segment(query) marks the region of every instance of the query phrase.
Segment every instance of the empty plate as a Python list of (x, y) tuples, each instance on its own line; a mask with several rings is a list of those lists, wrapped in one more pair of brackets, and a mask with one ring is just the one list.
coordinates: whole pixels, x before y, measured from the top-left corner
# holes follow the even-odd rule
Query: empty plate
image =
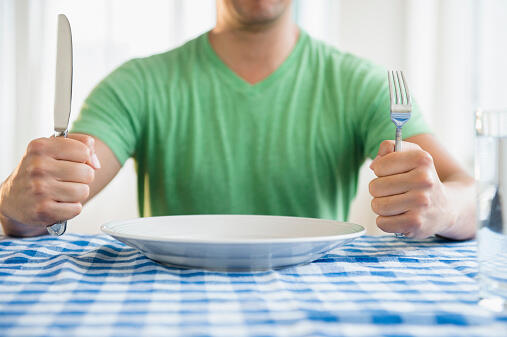
[(322, 219), (276, 216), (250, 215), (183, 215), (177, 216), (151, 217), (111, 222), (100, 226), (103, 232), (128, 245), (137, 249), (147, 257), (160, 263), (190, 268), (200, 268), (223, 271), (252, 271), (274, 269), (312, 262), (338, 246), (345, 244), (364, 234), (365, 230), (361, 225)]

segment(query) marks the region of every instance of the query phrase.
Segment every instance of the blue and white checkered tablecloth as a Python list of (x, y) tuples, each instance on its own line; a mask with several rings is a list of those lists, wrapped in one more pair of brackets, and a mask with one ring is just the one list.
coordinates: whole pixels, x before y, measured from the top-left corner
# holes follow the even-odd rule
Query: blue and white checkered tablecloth
[(250, 273), (228, 273), (170, 268), (155, 263), (128, 246), (102, 235), (92, 236), (67, 234), (59, 238), (0, 239), (0, 336), (286, 336), (507, 336), (507, 314), (493, 314), (477, 306), (478, 288), (475, 278), (477, 271), (475, 242), (450, 242), (439, 239), (417, 241), (390, 237), (363, 237), (311, 264), (277, 271)]

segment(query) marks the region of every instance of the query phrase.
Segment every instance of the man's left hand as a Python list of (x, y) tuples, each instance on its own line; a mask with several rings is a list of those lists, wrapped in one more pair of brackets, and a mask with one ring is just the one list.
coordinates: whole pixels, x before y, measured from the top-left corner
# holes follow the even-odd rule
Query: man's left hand
[(403, 152), (394, 152), (394, 141), (387, 140), (381, 143), (377, 157), (373, 161), (370, 166), (377, 177), (370, 182), (369, 187), (370, 194), (374, 197), (371, 203), (373, 211), (378, 215), (376, 222), (379, 228), (386, 232), (397, 233), (402, 233), (406, 236), (414, 238), (425, 238), (445, 230), (454, 223), (456, 217), (449, 204), (449, 199), (446, 193), (446, 188), (439, 178), (431, 155), (416, 144), (407, 142), (402, 143)]

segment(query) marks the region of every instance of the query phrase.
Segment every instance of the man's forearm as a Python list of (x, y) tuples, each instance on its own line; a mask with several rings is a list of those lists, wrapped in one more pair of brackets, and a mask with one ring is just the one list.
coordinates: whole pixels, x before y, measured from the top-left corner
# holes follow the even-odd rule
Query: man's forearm
[(474, 238), (476, 231), (476, 214), (475, 191), (475, 182), (471, 177), (461, 175), (456, 177), (451, 177), (443, 182), (448, 196), (449, 204), (454, 215), (452, 223), (444, 230), (436, 234), (446, 238), (457, 240), (464, 240)]

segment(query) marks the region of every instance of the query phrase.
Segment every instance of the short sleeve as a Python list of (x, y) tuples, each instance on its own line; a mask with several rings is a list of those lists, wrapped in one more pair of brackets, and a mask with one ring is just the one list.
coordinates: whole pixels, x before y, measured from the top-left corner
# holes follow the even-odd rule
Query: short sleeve
[[(359, 94), (356, 100), (356, 117), (359, 117), (357, 124), (359, 136), (363, 145), (364, 154), (370, 158), (376, 157), (381, 142), (390, 139), (394, 139), (396, 130), (394, 125), (390, 118), (390, 98), (387, 77), (387, 71), (382, 67), (365, 62), (356, 73), (357, 81), (356, 87)], [(418, 104), (414, 101), (411, 117), (407, 123), (402, 127), (402, 135), (403, 139), (409, 138), (418, 134), (431, 133), (431, 129), (426, 122), (419, 108)]]
[(131, 60), (120, 66), (99, 83), (92, 91), (85, 101), (78, 118), (74, 123), (71, 132), (89, 134), (102, 140), (113, 152), (119, 161), (123, 165), (128, 158), (134, 155), (143, 127), (143, 119), (145, 103), (143, 74), (137, 60)]

